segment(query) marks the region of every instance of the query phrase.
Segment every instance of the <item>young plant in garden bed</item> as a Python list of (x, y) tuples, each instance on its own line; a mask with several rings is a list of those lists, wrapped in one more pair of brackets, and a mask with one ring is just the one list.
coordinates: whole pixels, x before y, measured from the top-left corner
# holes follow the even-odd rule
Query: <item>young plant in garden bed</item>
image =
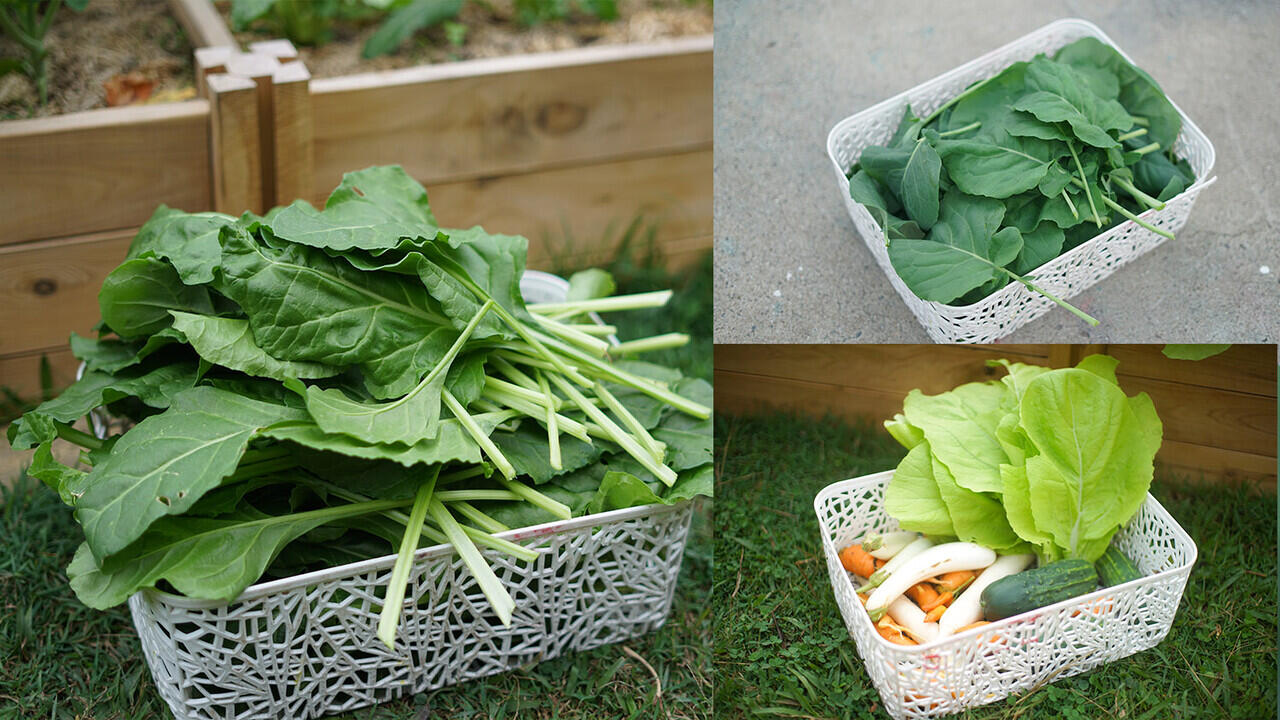
[[(140, 588), (162, 586), (192, 597), (229, 601), (264, 575), (399, 551), (378, 637), (391, 646), (412, 558), (421, 536), (454, 545), (504, 624), (515, 605), (484, 560), (479, 545), (529, 561), (531, 551), (492, 535), (511, 527), (652, 502), (672, 503), (710, 491), (710, 385), (661, 366), (611, 359), (616, 352), (583, 315), (663, 305), (670, 292), (596, 298), (612, 288), (595, 273), (575, 275), (565, 303), (525, 304), (519, 289), (528, 242), (519, 237), (438, 228), (423, 189), (395, 166), (349, 173), (320, 211), (301, 201), (258, 217), (159, 210), (137, 235), (126, 260), (102, 283), (99, 337), (71, 339), (87, 370), (77, 383), (11, 425), (9, 437), (15, 448), (37, 448), (31, 471), (73, 506), (86, 538), (69, 570), (73, 588), (84, 603), (98, 608), (116, 605)], [(70, 424), (102, 407), (137, 421), (127, 432), (104, 440), (85, 435)], [(55, 436), (80, 444), (89, 472), (57, 464), (50, 451)], [(678, 336), (630, 348), (662, 347), (688, 340)]]
[[(44, 40), (64, 0), (0, 0), (0, 31), (22, 48), (25, 56), (17, 58), (0, 58), (0, 76), (12, 71), (20, 71), (30, 79), (36, 88), (40, 104), (45, 106), (48, 102), (47, 51)], [(77, 12), (83, 11), (89, 0), (65, 0), (65, 6)]]
[(990, 78), (977, 82), (926, 117), (917, 118), (910, 107), (887, 145), (867, 147), (849, 173), (851, 198), (864, 205), (884, 231), (890, 259), (901, 279), (923, 300), (959, 305), (972, 304), (1013, 282), (1021, 283), (1096, 326), (1098, 321), (1035, 285), (1032, 273), (1037, 267), (1126, 220), (1172, 240), (1172, 234), (1138, 217), (1148, 210), (1158, 210), (1196, 181), (1189, 164), (1171, 153), (1181, 128), (1181, 117), (1149, 75), (1128, 63), (1113, 48), (1093, 38), (1083, 38), (1059, 50), (1052, 59), (1040, 55), (1028, 62), (1017, 62)]

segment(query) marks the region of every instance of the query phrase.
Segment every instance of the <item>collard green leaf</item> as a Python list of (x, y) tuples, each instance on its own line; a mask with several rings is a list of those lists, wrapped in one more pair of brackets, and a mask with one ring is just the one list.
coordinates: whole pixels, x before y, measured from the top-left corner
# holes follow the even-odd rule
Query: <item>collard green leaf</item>
[(219, 239), (221, 228), (235, 221), (231, 216), (214, 212), (185, 213), (162, 204), (141, 228), (131, 244), (126, 258), (154, 258), (166, 260), (174, 267), (182, 282), (188, 285), (206, 284), (214, 279), (214, 270), (220, 262), (221, 250)]
[(996, 200), (965, 195), (957, 190), (944, 195), (939, 220), (925, 240), (903, 238), (892, 240), (888, 249), (893, 266), (907, 286), (922, 299), (940, 302), (950, 302), (977, 288), (1002, 276), (1001, 268), (1013, 262), (1022, 250), (1022, 238), (1016, 228), (999, 229), (1004, 213), (1004, 206)]
[(1069, 65), (1062, 64), (1040, 57), (1030, 63), (1026, 73), (1027, 87), (1032, 91), (1017, 100), (1013, 105), (1013, 109), (1029, 112), (1041, 121), (1052, 123), (1064, 122), (1071, 126), (1074, 135), (1083, 142), (1098, 148), (1115, 147), (1120, 143), (1106, 132), (1112, 130), (1126, 130), (1134, 126), (1133, 120), (1118, 101), (1097, 96), (1091, 92), (1089, 80)]
[(152, 335), (170, 326), (172, 319), (168, 311), (175, 310), (207, 314), (214, 314), (214, 307), (206, 287), (184, 285), (173, 267), (164, 261), (149, 256), (125, 261), (105, 277), (98, 297), (103, 321), (122, 338), (132, 338)]
[(998, 140), (985, 139), (971, 140), (941, 140), (937, 148), (950, 178), (960, 190), (968, 194), (1000, 199), (1009, 197), (1038, 186), (1060, 154), (1051, 142), (1029, 137), (1007, 136)]
[(162, 516), (182, 513), (234, 471), (250, 439), (263, 428), (282, 421), (305, 418), (305, 413), (290, 408), (264, 403), (211, 387), (196, 387), (175, 396), (168, 411), (145, 419), (118, 440), (110, 456), (92, 470), (87, 480), (88, 488), (77, 503), (76, 517), (84, 529), (87, 542), (98, 560), (114, 555), (141, 536), (150, 524)]
[(1066, 549), (1069, 556), (1096, 560), (1113, 534), (1141, 506), (1152, 479), (1154, 454), (1159, 447), (1159, 421), (1151, 414), (1138, 415), (1121, 389), (1102, 377), (1084, 370), (1069, 368), (1042, 375), (1030, 383), (1021, 403), (1020, 421), (1028, 437), (1041, 452), (1026, 461), (1030, 506), (1036, 527), (1052, 536), (1056, 544)]
[(174, 330), (180, 333), (202, 358), (211, 363), (254, 376), (283, 380), (290, 378), (324, 378), (340, 374), (342, 368), (321, 363), (277, 360), (257, 346), (248, 321), (240, 318), (228, 318), (171, 311)]
[(274, 236), (294, 242), (339, 252), (356, 248), (366, 250), (383, 250), (396, 247), (402, 238), (419, 238), (429, 241), (435, 239), (439, 231), (429, 205), (425, 189), (406, 174), (400, 166), (382, 166), (345, 174), (341, 183), (330, 195), (323, 210), (318, 211), (301, 199), (278, 211), (267, 224)]
[(941, 169), (941, 161), (937, 152), (926, 139), (920, 138), (912, 150), (903, 173), (901, 190), (899, 194), (909, 217), (926, 231), (937, 221), (939, 210), (939, 185)]
[[(1145, 118), (1148, 122), (1148, 138), (1166, 149), (1172, 148), (1181, 128), (1181, 118), (1159, 86), (1149, 74), (1127, 62), (1115, 49), (1095, 38), (1086, 37), (1065, 46), (1056, 53), (1055, 60), (1070, 65), (1078, 71), (1103, 70), (1115, 78), (1118, 85), (1118, 93), (1104, 96), (1118, 99), (1121, 105), (1131, 114)], [(1095, 92), (1103, 90), (1094, 83), (1090, 85)]]

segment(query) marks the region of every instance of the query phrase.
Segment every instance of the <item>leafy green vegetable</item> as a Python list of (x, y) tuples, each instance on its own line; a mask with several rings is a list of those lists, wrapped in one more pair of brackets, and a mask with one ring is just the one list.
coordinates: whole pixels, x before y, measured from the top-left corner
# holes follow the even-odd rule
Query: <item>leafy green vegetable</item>
[(1063, 47), (1052, 59), (1043, 55), (1013, 65), (965, 90), (922, 120), (908, 107), (888, 143), (866, 147), (848, 174), (851, 198), (865, 206), (884, 232), (891, 262), (904, 283), (923, 300), (959, 305), (974, 303), (1014, 281), (1042, 295), (1093, 325), (1098, 321), (1035, 285), (1031, 274), (1043, 264), (1122, 221), (1130, 220), (1150, 231), (1172, 238), (1171, 234), (1137, 217), (1190, 187), (1196, 181), (1188, 163), (1171, 153), (1181, 126), (1181, 117), (1149, 75), (1126, 62), (1116, 51), (1090, 37)]
[[(261, 577), (297, 571), (310, 562), (353, 558), (352, 552), (401, 552), (378, 637), (394, 640), (406, 565), (422, 538), (455, 546), (502, 622), (509, 622), (515, 603), (478, 550), (484, 546), (526, 563), (536, 558), (528, 549), (490, 534), (520, 524), (639, 504), (676, 502), (711, 492), (711, 386), (666, 367), (610, 357), (624, 351), (574, 327), (590, 327), (586, 313), (660, 307), (671, 292), (615, 296), (613, 278), (597, 270), (574, 276), (575, 296), (563, 302), (527, 306), (519, 290), (528, 246), (523, 237), (438, 228), (424, 189), (397, 167), (348, 173), (321, 210), (300, 202), (256, 218), (160, 209), (140, 232), (125, 262), (109, 274), (99, 298), (104, 319), (99, 337), (71, 339), (87, 370), (77, 383), (12, 423), (8, 437), (15, 448), (37, 448), (31, 472), (73, 507), (86, 539), (68, 571), (77, 595), (92, 607), (108, 607), (157, 584), (197, 598), (229, 600)], [(122, 434), (100, 440), (72, 427), (87, 412), (123, 413), (134, 425)], [(62, 465), (52, 457), (51, 442), (60, 437), (82, 446), (88, 471)]]
[(1131, 519), (1143, 502), (1153, 474), (1153, 459), (1161, 444), (1162, 426), (1148, 395), (1126, 396), (1117, 384), (1115, 358), (1092, 354), (1074, 368), (1052, 369), (1001, 360), (992, 363), (1009, 371), (1000, 381), (967, 384), (933, 397), (912, 390), (904, 402), (904, 413), (884, 423), (893, 436), (910, 449), (885, 490), (885, 509), (905, 529), (973, 542), (1001, 551), (1024, 552), (1027, 545), (1035, 549), (1043, 564), (1071, 556), (1093, 561), (1105, 550), (1113, 534)]

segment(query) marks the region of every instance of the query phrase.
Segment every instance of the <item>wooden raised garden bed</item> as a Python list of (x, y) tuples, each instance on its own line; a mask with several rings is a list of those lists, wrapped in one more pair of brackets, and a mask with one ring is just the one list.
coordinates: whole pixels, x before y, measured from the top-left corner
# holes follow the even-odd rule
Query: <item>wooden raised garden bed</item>
[(673, 266), (692, 261), (712, 246), (712, 41), (709, 35), (641, 45), (604, 46), (313, 80), (285, 42), (258, 43), (242, 54), (208, 0), (169, 0), (195, 46), (199, 99), (182, 103), (116, 108), (0, 124), (0, 204), (7, 221), (0, 233), (0, 384), (24, 397), (38, 396), (40, 357), (50, 358), (56, 387), (72, 381), (76, 363), (67, 346), (69, 332), (88, 333), (98, 318), (96, 296), (103, 277), (122, 260), (137, 228), (162, 203), (186, 210), (258, 211), (299, 197), (321, 202), (345, 171), (398, 162), (426, 186), (445, 226), (483, 225), (491, 231), (526, 235), (531, 239), (530, 264), (593, 262), (608, 258), (623, 229), (638, 216), (655, 225), (657, 246)]

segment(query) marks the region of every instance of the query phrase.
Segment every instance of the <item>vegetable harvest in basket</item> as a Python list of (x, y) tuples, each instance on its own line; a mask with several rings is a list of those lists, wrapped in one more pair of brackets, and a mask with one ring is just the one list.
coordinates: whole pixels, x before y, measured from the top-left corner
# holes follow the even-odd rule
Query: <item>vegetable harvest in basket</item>
[(886, 146), (868, 146), (849, 172), (851, 197), (865, 207), (883, 230), (890, 260), (903, 282), (921, 299), (955, 305), (974, 304), (1013, 281), (1039, 293), (1093, 325), (1098, 321), (1034, 284), (1034, 269), (1126, 220), (1172, 240), (1174, 235), (1138, 217), (1147, 210), (1158, 210), (1196, 181), (1189, 164), (1172, 153), (1183, 122), (1179, 114), (1150, 75), (1128, 63), (1116, 50), (1094, 38), (1083, 38), (1059, 50), (1052, 59), (1041, 54), (974, 84), (922, 119), (908, 106), (900, 124)]
[(1001, 380), (963, 385), (934, 397), (914, 390), (905, 398), (903, 411), (885, 424), (891, 435), (909, 450), (884, 490), (883, 507), (901, 529), (883, 535), (872, 533), (840, 552), (844, 569), (865, 580), (858, 593), (882, 637), (902, 645), (928, 642), (975, 626), (1041, 607), (1141, 577), (1138, 568), (1110, 541), (1141, 507), (1151, 483), (1154, 457), (1161, 444), (1162, 425), (1147, 394), (1127, 396), (1117, 383), (1115, 358), (1092, 354), (1073, 368), (1053, 369), (1002, 360), (992, 362), (1008, 371)]
[[(587, 313), (662, 306), (671, 291), (612, 297), (613, 279), (598, 269), (573, 276), (566, 302), (526, 304), (519, 289), (528, 245), (523, 237), (438, 228), (423, 188), (397, 167), (378, 167), (346, 175), (320, 211), (301, 200), (260, 217), (183, 212), (161, 207), (136, 236), (125, 261), (105, 278), (99, 298), (102, 317), (97, 338), (72, 336), (72, 349), (87, 367), (80, 381), (12, 424), (8, 437), (15, 448), (37, 448), (30, 471), (73, 506), (86, 537), (67, 572), (78, 599), (97, 609), (119, 604), (139, 589), (159, 586), (195, 598), (230, 601), (265, 574), (274, 577), (399, 552), (385, 596), (378, 636), (392, 648), (413, 553), (421, 541), (453, 544), (504, 625), (516, 605), (479, 551), (483, 546), (529, 562), (536, 552), (493, 535), (504, 530), (594, 512), (711, 494), (710, 384), (666, 367), (612, 358), (688, 341), (678, 334), (611, 346), (612, 328), (591, 321)], [(100, 407), (135, 424), (125, 433), (101, 439), (73, 428), (72, 423)], [(50, 445), (57, 436), (82, 446), (87, 472), (55, 462)]]

